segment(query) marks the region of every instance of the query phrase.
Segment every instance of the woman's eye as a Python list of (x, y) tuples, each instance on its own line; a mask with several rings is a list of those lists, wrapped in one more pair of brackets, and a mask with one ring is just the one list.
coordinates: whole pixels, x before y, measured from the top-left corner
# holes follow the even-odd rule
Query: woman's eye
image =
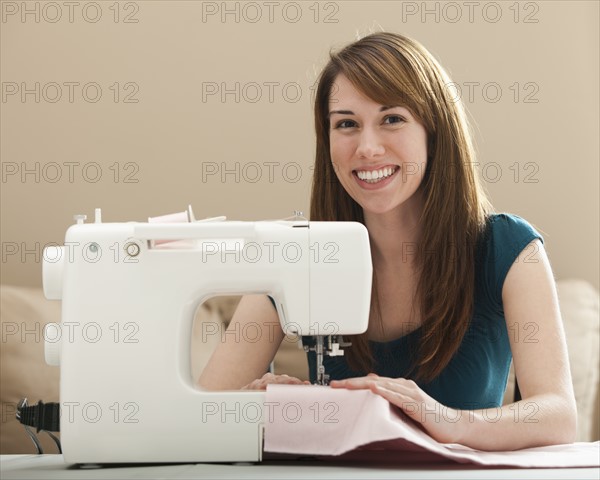
[(356, 126), (356, 124), (354, 121), (350, 120), (343, 120), (339, 122), (338, 122), (335, 127), (337, 129), (343, 129), (350, 128)]
[(391, 124), (403, 122), (406, 120), (404, 118), (398, 115), (392, 115), (385, 117), (384, 122), (385, 123)]

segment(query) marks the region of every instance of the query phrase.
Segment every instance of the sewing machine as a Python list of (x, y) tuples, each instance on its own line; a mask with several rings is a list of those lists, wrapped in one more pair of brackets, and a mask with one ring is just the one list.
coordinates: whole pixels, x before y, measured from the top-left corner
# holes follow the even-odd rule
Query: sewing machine
[(274, 415), (280, 406), (265, 405), (265, 391), (202, 391), (195, 385), (190, 366), (192, 323), (197, 307), (213, 295), (266, 293), (274, 299), (283, 331), (315, 338), (319, 383), (328, 383), (322, 363), (323, 356), (343, 353), (343, 335), (358, 334), (367, 330), (370, 302), (372, 267), (367, 229), (356, 222), (310, 222), (298, 216), (290, 220), (249, 222), (224, 220), (223, 216), (196, 222), (190, 209), (162, 221), (103, 223), (99, 208), (94, 222), (85, 223), (85, 216), (75, 216), (76, 223), (67, 230), (64, 246), (48, 246), (44, 251), (43, 274), (44, 293), (48, 299), (62, 299), (62, 321), (45, 329), (46, 362), (60, 366), (61, 442), (66, 463), (244, 462), (262, 460), (263, 425), (267, 406)]

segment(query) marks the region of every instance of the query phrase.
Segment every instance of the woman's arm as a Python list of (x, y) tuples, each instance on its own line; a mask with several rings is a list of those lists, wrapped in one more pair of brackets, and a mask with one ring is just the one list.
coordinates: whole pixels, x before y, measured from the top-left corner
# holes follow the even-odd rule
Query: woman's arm
[(565, 339), (553, 275), (543, 245), (536, 239), (523, 250), (508, 272), (502, 291), (504, 310), (514, 360), (515, 370), (523, 400), (497, 408), (470, 411), (449, 409), (436, 401), (410, 380), (385, 378), (374, 375), (330, 383), (332, 387), (351, 388), (369, 388), (400, 408), (410, 417), (421, 424), (433, 438), (444, 443), (459, 443), (476, 449), (500, 451), (555, 444), (571, 443), (575, 440), (577, 415)]
[[(233, 316), (223, 340), (218, 345), (202, 373), (198, 381), (200, 388), (208, 390), (224, 390), (239, 389), (247, 385), (267, 372), (270, 363), (274, 357), (284, 337), (284, 333), (280, 326), (278, 314), (266, 295), (249, 295), (243, 296)], [(251, 336), (243, 334), (249, 331), (253, 332)]]
[[(462, 443), (484, 450), (504, 450), (546, 445), (572, 443), (575, 439), (577, 426), (577, 414), (565, 337), (553, 275), (544, 247), (539, 240), (534, 240), (523, 250), (508, 272), (502, 291), (502, 298), (516, 375), (522, 397), (521, 401), (489, 411), (475, 411), (471, 422), (464, 424)], [(501, 418), (497, 421), (492, 421), (496, 416)]]

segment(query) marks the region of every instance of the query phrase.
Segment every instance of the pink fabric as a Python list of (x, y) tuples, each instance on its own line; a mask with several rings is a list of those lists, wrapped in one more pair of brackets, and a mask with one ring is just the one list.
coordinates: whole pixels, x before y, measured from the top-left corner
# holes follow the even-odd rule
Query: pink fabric
[(600, 442), (533, 448), (507, 452), (495, 452), (479, 451), (457, 444), (442, 444), (434, 440), (417, 424), (383, 398), (367, 390), (333, 389), (329, 387), (308, 385), (274, 385), (267, 386), (264, 452), (271, 453), (328, 456), (336, 460), (414, 463), (450, 460), (462, 463), (472, 463), (489, 466), (546, 467), (600, 467)]

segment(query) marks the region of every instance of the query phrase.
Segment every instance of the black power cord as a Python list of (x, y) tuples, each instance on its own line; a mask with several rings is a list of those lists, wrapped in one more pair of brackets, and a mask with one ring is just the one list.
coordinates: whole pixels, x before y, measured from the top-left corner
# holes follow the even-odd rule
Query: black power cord
[(45, 403), (40, 400), (36, 405), (28, 405), (26, 397), (17, 404), (17, 410), (16, 417), (19, 422), (24, 425), (26, 432), (33, 442), (36, 447), (38, 454), (43, 454), (43, 450), (39, 441), (35, 433), (29, 427), (36, 427), (36, 433), (43, 431), (49, 435), (55, 443), (59, 452), (62, 453), (60, 441), (56, 436), (51, 433), (60, 431), (60, 403)]

